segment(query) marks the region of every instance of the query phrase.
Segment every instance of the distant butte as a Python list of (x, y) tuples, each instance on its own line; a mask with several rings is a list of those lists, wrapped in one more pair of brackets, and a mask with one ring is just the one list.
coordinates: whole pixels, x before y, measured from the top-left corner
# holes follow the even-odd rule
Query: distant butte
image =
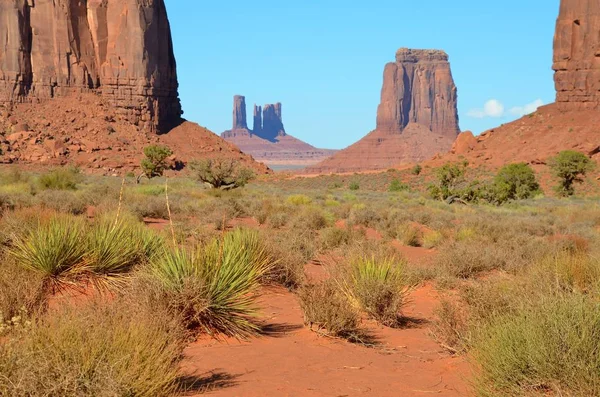
[(332, 173), (355, 172), (384, 169), (400, 164), (413, 163), (429, 159), (438, 153), (445, 153), (450, 149), (459, 132), (457, 105), (457, 89), (453, 80), (447, 53), (439, 50), (420, 50), (401, 48), (396, 52), (396, 61), (385, 65), (381, 95), (381, 101), (378, 108), (376, 129), (359, 141), (328, 159), (308, 169), (307, 173)]
[(333, 155), (336, 150), (319, 149), (286, 133), (283, 121), (281, 103), (267, 104), (263, 107), (255, 105), (253, 115), (254, 123), (252, 131), (247, 127), (245, 97), (237, 95), (234, 98), (234, 104), (232, 129), (221, 133), (222, 138), (235, 145), (253, 158), (270, 166), (306, 166), (315, 164)]

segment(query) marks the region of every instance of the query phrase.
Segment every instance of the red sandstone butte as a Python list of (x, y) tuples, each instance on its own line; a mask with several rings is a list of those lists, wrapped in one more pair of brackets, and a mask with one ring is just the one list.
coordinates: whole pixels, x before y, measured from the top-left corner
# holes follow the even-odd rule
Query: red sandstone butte
[(445, 153), (450, 149), (459, 132), (457, 105), (457, 90), (453, 80), (447, 53), (439, 50), (418, 50), (402, 48), (396, 52), (396, 61), (385, 65), (381, 95), (381, 101), (378, 108), (376, 129), (359, 141), (330, 158), (308, 169), (307, 173), (338, 173), (385, 169), (400, 164), (419, 162), (430, 158), (439, 153)]

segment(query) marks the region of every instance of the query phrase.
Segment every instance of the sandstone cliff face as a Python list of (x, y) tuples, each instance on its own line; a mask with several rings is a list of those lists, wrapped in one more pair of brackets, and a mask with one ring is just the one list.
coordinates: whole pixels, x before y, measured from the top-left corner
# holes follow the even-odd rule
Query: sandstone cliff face
[(600, 3), (596, 0), (562, 0), (554, 40), (554, 58), (555, 82), (557, 93), (557, 103), (561, 109), (596, 109), (600, 104)]
[(448, 56), (445, 52), (436, 50), (415, 50), (403, 48), (396, 52), (396, 62), (387, 64), (384, 71), (384, 78), (380, 104), (378, 109), (377, 120), (377, 130), (393, 132), (400, 132), (411, 123), (416, 123), (424, 126), (434, 133), (454, 137), (459, 133), (457, 105), (457, 90), (452, 77)]
[(153, 132), (166, 132), (180, 121), (181, 108), (178, 96), (178, 84), (169, 23), (163, 0), (1, 0), (0, 5), (0, 103), (9, 105), (22, 102), (33, 102), (78, 93), (95, 92), (107, 99), (110, 104), (118, 109), (118, 116)]
[(417, 50), (402, 48), (396, 52), (396, 61), (385, 65), (381, 95), (381, 100), (377, 113), (377, 128), (359, 141), (319, 164), (307, 169), (307, 173), (355, 172), (384, 169), (398, 165), (423, 161), (450, 150), (459, 132), (457, 105), (457, 90), (453, 80), (447, 53), (437, 50)]

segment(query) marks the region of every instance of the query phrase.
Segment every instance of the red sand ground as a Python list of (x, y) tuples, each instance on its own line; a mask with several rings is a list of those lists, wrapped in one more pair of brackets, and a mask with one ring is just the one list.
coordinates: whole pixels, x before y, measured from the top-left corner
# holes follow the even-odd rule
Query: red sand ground
[(438, 301), (437, 292), (430, 286), (425, 286), (413, 292), (405, 314), (413, 319), (413, 325), (403, 329), (388, 329), (369, 322), (369, 328), (378, 340), (379, 346), (371, 348), (321, 336), (303, 326), (303, 316), (296, 296), (281, 287), (265, 288), (260, 301), (264, 320), (271, 332), (264, 336), (245, 342), (233, 340), (221, 341), (205, 338), (189, 346), (185, 352), (184, 371), (189, 374), (206, 378), (205, 389), (215, 396), (354, 396), (362, 395), (379, 396), (420, 396), (430, 394), (437, 394), (445, 396), (469, 396), (468, 380), (470, 376), (469, 365), (463, 357), (451, 357), (429, 335), (428, 324), (433, 318), (433, 309)]

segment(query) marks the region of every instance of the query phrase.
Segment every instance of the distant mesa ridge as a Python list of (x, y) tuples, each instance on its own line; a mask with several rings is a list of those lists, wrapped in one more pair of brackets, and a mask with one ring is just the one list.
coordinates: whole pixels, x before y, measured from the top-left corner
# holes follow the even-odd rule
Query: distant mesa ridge
[(247, 124), (246, 105), (245, 96), (235, 95), (233, 102), (233, 120), (232, 129), (222, 133), (221, 137), (239, 147), (243, 152), (251, 155), (257, 160), (269, 165), (312, 165), (332, 155), (336, 150), (319, 149), (292, 136), (287, 134), (283, 122), (281, 103), (269, 104), (262, 106), (254, 105), (253, 114), (253, 130), (249, 129)]
[(359, 141), (327, 160), (308, 169), (309, 173), (355, 172), (385, 169), (399, 164), (412, 163), (429, 159), (438, 153), (446, 153), (460, 132), (457, 105), (457, 89), (452, 76), (448, 55), (445, 51), (435, 50), (400, 48), (396, 53), (396, 60), (387, 64), (384, 69), (380, 103), (377, 110), (376, 129)]

